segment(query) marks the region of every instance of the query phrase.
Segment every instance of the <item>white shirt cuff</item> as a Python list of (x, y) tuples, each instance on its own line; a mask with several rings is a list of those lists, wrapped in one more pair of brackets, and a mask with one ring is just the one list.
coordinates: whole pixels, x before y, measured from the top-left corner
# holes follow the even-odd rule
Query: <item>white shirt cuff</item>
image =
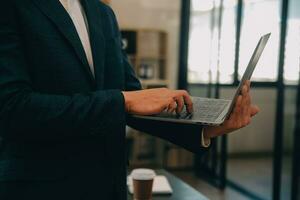
[(211, 142), (211, 140), (209, 139), (205, 139), (204, 134), (204, 128), (202, 128), (201, 137), (201, 143), (202, 147), (207, 148), (210, 146)]

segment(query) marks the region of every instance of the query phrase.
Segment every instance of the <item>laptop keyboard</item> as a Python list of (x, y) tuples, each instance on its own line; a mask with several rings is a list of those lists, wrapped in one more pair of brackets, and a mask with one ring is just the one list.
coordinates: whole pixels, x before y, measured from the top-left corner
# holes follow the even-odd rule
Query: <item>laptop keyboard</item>
[(230, 101), (226, 100), (219, 99), (199, 98), (194, 98), (193, 101), (194, 107), (194, 111), (197, 111), (192, 114), (189, 113), (184, 109), (180, 114), (163, 112), (155, 116), (159, 117), (177, 119), (190, 119), (192, 118), (198, 121), (209, 122), (213, 122), (217, 120), (220, 115), (224, 110)]
[(217, 120), (220, 115), (224, 110), (228, 104), (229, 100), (213, 99), (201, 98), (197, 98), (196, 102), (195, 100), (194, 103), (194, 110), (195, 110), (199, 111), (195, 113), (195, 117), (196, 119), (200, 119), (202, 121), (207, 121), (209, 122)]

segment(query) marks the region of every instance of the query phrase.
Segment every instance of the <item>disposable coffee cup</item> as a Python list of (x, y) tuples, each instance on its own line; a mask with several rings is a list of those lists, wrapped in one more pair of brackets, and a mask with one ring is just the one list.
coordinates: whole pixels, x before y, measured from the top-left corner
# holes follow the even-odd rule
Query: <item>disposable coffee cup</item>
[(137, 169), (133, 170), (131, 174), (133, 182), (133, 190), (134, 200), (151, 200), (152, 198), (152, 196), (153, 182), (156, 175), (154, 171), (150, 169), (144, 169), (140, 168), (142, 169)]

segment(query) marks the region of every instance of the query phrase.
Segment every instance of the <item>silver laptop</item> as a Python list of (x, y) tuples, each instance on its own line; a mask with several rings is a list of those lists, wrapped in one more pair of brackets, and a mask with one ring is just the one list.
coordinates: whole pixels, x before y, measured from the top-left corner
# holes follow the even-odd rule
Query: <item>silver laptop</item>
[(245, 81), (250, 79), (266, 45), (271, 34), (271, 32), (261, 37), (256, 47), (242, 78), (234, 96), (232, 100), (216, 99), (210, 98), (192, 97), (194, 111), (192, 114), (188, 113), (185, 109), (179, 114), (173, 113), (168, 113), (165, 111), (159, 114), (155, 115), (147, 116), (143, 116), (135, 115), (135, 117), (154, 120), (167, 121), (181, 123), (197, 124), (212, 125), (221, 125), (225, 120), (231, 113), (234, 107), (236, 101), (238, 97), (241, 92), (243, 85)]

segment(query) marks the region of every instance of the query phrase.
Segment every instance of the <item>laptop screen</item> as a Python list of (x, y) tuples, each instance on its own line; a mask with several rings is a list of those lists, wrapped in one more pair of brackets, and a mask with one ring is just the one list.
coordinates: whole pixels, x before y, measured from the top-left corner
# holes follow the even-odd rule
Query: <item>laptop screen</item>
[(232, 101), (229, 109), (226, 116), (231, 113), (233, 109), (239, 95), (240, 94), (245, 81), (248, 80), (250, 80), (256, 66), (258, 62), (267, 43), (271, 34), (272, 33), (269, 33), (261, 37), (254, 51), (246, 69), (244, 73), (237, 89), (234, 97)]

